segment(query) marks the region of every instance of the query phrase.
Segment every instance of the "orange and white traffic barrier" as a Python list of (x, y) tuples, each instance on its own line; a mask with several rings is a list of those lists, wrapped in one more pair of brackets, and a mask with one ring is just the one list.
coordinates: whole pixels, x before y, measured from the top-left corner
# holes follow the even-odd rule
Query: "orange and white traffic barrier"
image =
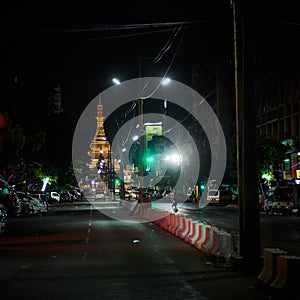
[(175, 234), (176, 230), (180, 227), (180, 218), (183, 217), (181, 214), (175, 214), (175, 224), (171, 232), (172, 234), (177, 235)]
[(232, 256), (233, 252), (233, 244), (232, 240), (233, 238), (231, 234), (227, 232), (223, 231), (225, 232), (222, 232), (222, 241), (220, 250), (216, 255), (220, 256), (221, 257), (229, 258)]
[(271, 284), (274, 279), (275, 279), (277, 270), (277, 256), (279, 255), (283, 255), (287, 254), (287, 252), (281, 249), (277, 248), (265, 248), (264, 251), (264, 263), (263, 268), (261, 272), (258, 277), (259, 282), (265, 285), (267, 285)]
[(177, 236), (178, 237), (181, 231), (183, 231), (185, 227), (186, 223), (186, 218), (184, 216), (180, 216), (179, 219), (179, 225), (176, 230), (175, 232), (175, 236)]
[(153, 209), (153, 221), (156, 225), (160, 226), (161, 223), (164, 216), (163, 211), (162, 211), (158, 209)]
[(222, 241), (223, 236), (223, 232), (220, 230), (216, 228), (213, 228), (212, 233), (211, 241), (210, 242), (210, 246), (207, 246), (206, 253), (212, 255), (217, 256), (220, 252), (223, 240)]
[(203, 252), (204, 249), (202, 248), (208, 243), (210, 236), (212, 226), (204, 224), (202, 228), (202, 232), (201, 239), (199, 241), (195, 242), (194, 246), (198, 249)]
[(203, 236), (205, 233), (205, 225), (207, 224), (201, 223), (200, 222), (199, 230), (199, 234), (196, 240), (195, 240), (193, 245), (197, 248), (200, 249), (197, 247), (199, 247), (198, 245), (200, 244), (203, 238)]
[(186, 243), (190, 243), (190, 240), (194, 237), (196, 230), (196, 224), (198, 224), (198, 221), (191, 221), (190, 225), (190, 229), (187, 235), (185, 236), (184, 240)]
[(288, 296), (299, 294), (299, 289), (298, 287), (299, 281), (300, 257), (292, 255), (278, 255), (277, 258), (276, 276), (274, 280), (271, 284), (271, 288), (273, 288), (275, 292), (286, 292)]
[(213, 255), (212, 251), (215, 249), (219, 249), (217, 248), (220, 247), (220, 243), (221, 241), (219, 233), (219, 229), (215, 227), (211, 227), (208, 233), (208, 237), (203, 245), (202, 244), (201, 251), (203, 252), (210, 255)]
[(186, 218), (185, 219), (185, 225), (183, 229), (179, 234), (179, 238), (183, 240), (185, 239), (186, 235), (190, 232), (191, 224), (192, 219)]
[(160, 227), (161, 227), (166, 230), (169, 222), (169, 214), (168, 216), (164, 216), (161, 220)]
[(170, 213), (170, 222), (168, 227), (167, 230), (172, 233), (173, 230), (176, 224), (176, 214), (172, 213), (171, 215)]
[(194, 235), (190, 238), (188, 242), (190, 243), (188, 244), (194, 245), (196, 241), (199, 241), (201, 237), (202, 233), (202, 227), (204, 224), (199, 222), (195, 224), (195, 230)]
[(172, 230), (175, 225), (176, 217), (175, 213), (171, 213), (170, 216), (170, 222), (167, 228), (168, 231), (171, 232), (172, 232)]

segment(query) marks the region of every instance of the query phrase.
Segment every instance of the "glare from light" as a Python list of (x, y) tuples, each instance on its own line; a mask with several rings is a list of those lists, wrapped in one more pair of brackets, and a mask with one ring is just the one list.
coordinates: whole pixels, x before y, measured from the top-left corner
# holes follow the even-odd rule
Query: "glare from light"
[(170, 82), (171, 81), (170, 78), (164, 78), (164, 80), (163, 78), (161, 82), (162, 84), (163, 85), (168, 85)]
[(124, 148), (123, 147), (122, 152), (126, 152), (126, 150), (128, 149)]
[(133, 136), (132, 140), (135, 141), (137, 141), (139, 137), (136, 135), (134, 136)]
[(119, 85), (122, 83), (118, 80), (120, 79), (114, 78), (112, 80), (114, 84)]
[(171, 158), (172, 160), (172, 162), (177, 163), (180, 161), (180, 156), (177, 154), (173, 154)]
[(171, 161), (173, 163), (179, 163), (180, 161), (180, 156), (177, 154), (173, 154), (169, 155), (169, 154), (165, 156), (165, 161)]

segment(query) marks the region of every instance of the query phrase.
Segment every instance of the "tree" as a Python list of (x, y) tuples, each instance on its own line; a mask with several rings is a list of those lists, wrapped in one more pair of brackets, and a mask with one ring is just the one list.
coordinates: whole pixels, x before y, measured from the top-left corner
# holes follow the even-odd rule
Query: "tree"
[(258, 155), (257, 155), (259, 178), (264, 174), (269, 174), (274, 176), (274, 170), (278, 170), (279, 166), (282, 162), (288, 150), (290, 150), (290, 147), (282, 144), (280, 140), (274, 137), (268, 136), (264, 136), (260, 135), (257, 139), (257, 147)]
[(52, 170), (49, 171), (46, 163), (42, 163), (41, 148), (46, 140), (46, 134), (39, 129), (25, 132), (23, 126), (16, 122), (7, 115), (9, 114), (4, 114), (4, 121), (2, 121), (2, 138), (0, 141), (0, 177), (9, 182), (13, 180), (16, 185), (25, 185), (28, 183), (33, 183), (37, 182), (41, 176), (41, 172), (50, 174), (47, 176), (57, 177), (56, 172)]
[(0, 147), (0, 177), (8, 182), (14, 177), (15, 177), (18, 172), (22, 172), (23, 167), (24, 163), (20, 155), (23, 150), (25, 143), (26, 139), (22, 128), (20, 124), (14, 123), (12, 119), (10, 119), (8, 115), (4, 115), (4, 121), (2, 133), (4, 137), (0, 141), (1, 146)]

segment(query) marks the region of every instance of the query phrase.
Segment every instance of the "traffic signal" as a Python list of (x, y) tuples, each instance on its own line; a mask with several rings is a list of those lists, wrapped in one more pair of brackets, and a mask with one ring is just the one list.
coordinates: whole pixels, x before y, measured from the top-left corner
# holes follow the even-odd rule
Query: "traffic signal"
[(147, 157), (146, 158), (147, 163), (148, 162), (152, 162), (153, 161), (153, 157), (149, 156)]

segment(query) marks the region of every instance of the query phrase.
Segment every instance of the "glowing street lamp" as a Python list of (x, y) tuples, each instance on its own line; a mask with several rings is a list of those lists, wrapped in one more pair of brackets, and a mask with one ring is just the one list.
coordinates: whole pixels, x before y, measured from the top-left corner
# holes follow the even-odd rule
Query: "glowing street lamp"
[(161, 82), (162, 85), (168, 85), (170, 82), (171, 81), (170, 78), (163, 78)]
[(112, 80), (114, 84), (119, 85), (121, 84), (120, 80), (116, 78), (113, 78)]

